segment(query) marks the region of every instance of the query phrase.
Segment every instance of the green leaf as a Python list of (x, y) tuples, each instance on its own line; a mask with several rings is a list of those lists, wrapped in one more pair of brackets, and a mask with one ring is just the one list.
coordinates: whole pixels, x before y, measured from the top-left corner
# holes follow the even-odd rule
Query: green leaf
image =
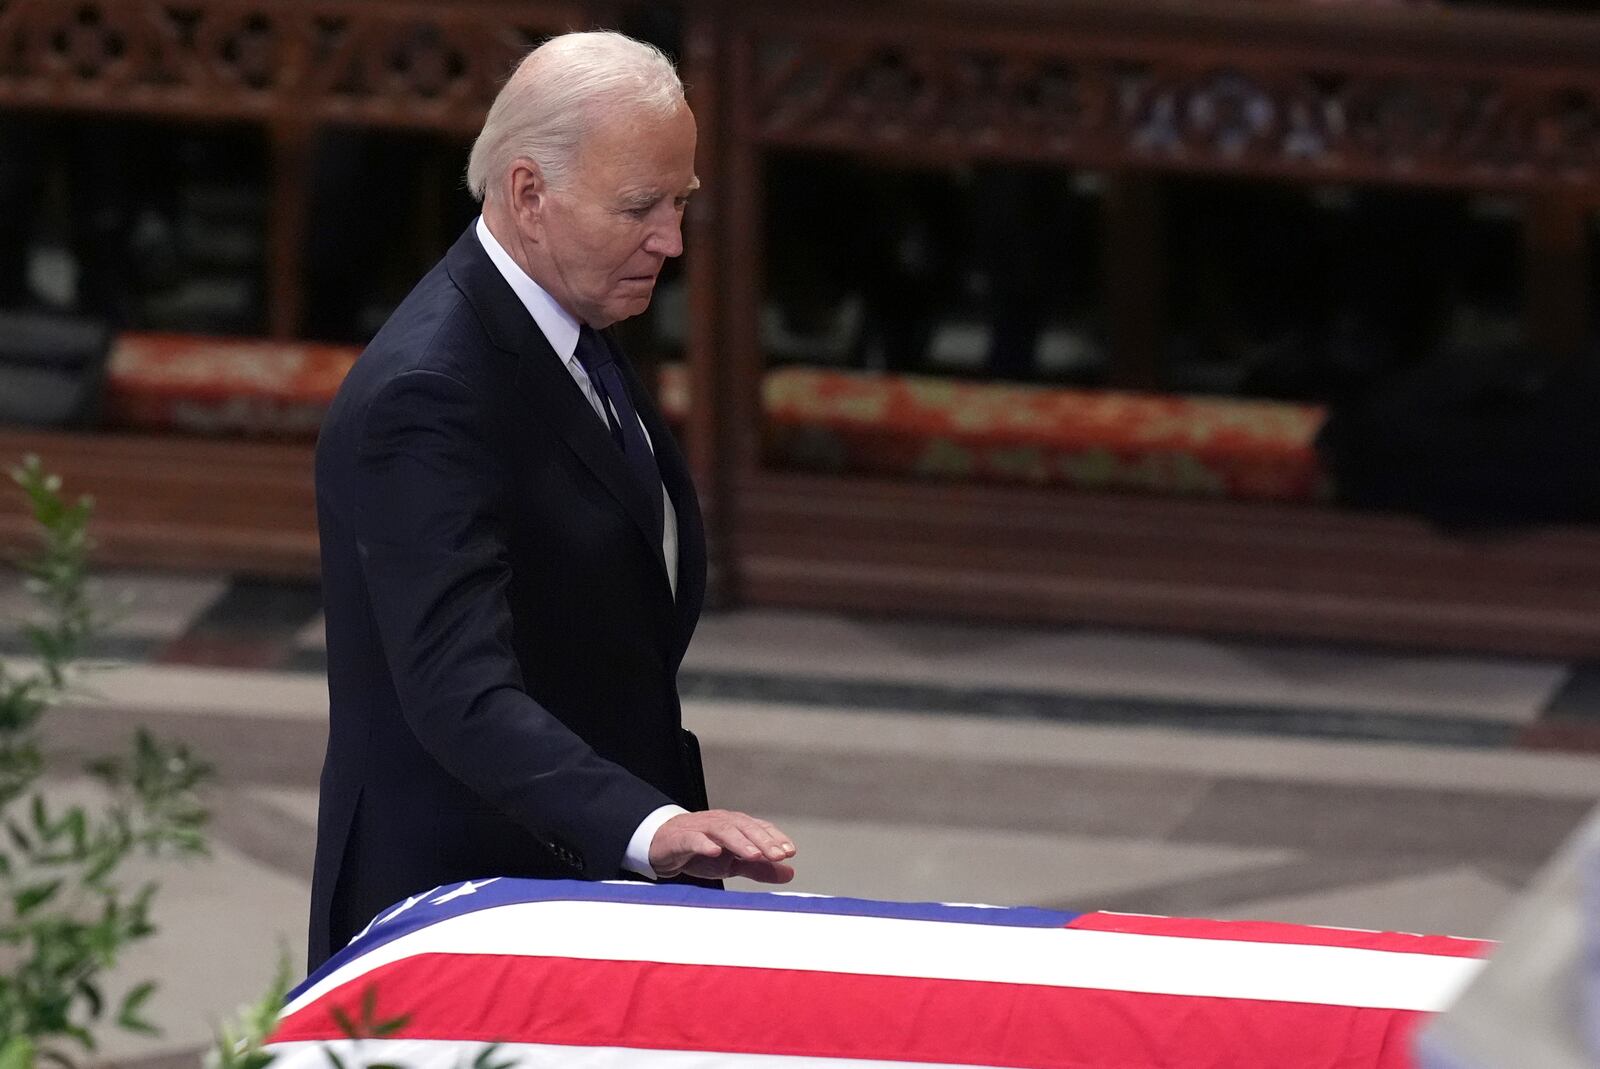
[(515, 1057), (497, 1061), (496, 1056), (501, 1048), (501, 1044), (492, 1044), (483, 1048), (474, 1059), (472, 1063), (472, 1069), (514, 1069), (517, 1063)]
[(259, 1000), (242, 1008), (237, 1017), (237, 1026), (223, 1025), (208, 1062), (212, 1069), (265, 1069), (275, 1056), (261, 1048), (276, 1030), (287, 993), (293, 981), (294, 971), (288, 949), (280, 944), (278, 962), (272, 984)]
[(115, 787), (120, 785), (124, 776), (123, 763), (116, 757), (103, 757), (86, 762), (85, 770), (98, 779), (110, 786)]
[(83, 1000), (87, 1005), (90, 1018), (99, 1018), (103, 1011), (104, 1003), (98, 986), (86, 979), (79, 979), (76, 989)]
[(153, 981), (147, 981), (137, 985), (125, 995), (117, 1013), (117, 1024), (125, 1030), (150, 1035), (159, 1035), (159, 1029), (141, 1015), (144, 1005), (157, 990), (157, 984)]
[(96, 1040), (86, 1028), (74, 1024), (66, 1023), (58, 1026), (60, 1032), (75, 1040), (86, 1049), (92, 1052), (98, 1049)]
[(27, 1035), (13, 1035), (0, 1044), (0, 1069), (34, 1069), (35, 1047), (32, 1038)]
[(65, 882), (60, 879), (29, 885), (12, 895), (14, 911), (20, 917), (25, 916), (54, 898)]
[(34, 830), (47, 842), (53, 837), (44, 796), (36, 794), (31, 798), (30, 814)]
[(83, 874), (83, 881), (88, 887), (98, 885), (122, 860), (122, 851), (106, 851), (97, 858)]
[(333, 1019), (341, 1034), (348, 1038), (356, 1039), (361, 1037), (357, 1024), (342, 1007), (336, 1005), (331, 1007), (330, 1012)]
[(73, 807), (67, 813), (62, 824), (69, 836), (74, 852), (81, 857), (86, 848), (88, 831), (87, 817), (82, 807)]

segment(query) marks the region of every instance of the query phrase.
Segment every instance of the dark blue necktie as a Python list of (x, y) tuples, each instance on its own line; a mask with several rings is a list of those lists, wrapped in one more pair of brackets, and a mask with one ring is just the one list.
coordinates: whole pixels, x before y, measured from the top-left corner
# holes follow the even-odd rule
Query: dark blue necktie
[(599, 398), (611, 434), (651, 505), (657, 532), (661, 531), (663, 520), (662, 484), (658, 467), (614, 358), (608, 346), (588, 325), (580, 327), (575, 356), (585, 370)]

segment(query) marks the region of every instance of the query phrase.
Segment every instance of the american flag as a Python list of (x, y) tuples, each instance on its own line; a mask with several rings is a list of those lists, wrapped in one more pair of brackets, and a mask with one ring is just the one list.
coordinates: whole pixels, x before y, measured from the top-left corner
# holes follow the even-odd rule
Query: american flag
[[(441, 888), (400, 903), (292, 992), (271, 1046), (275, 1069), (327, 1069), (329, 1049), (350, 1065), (393, 1064), (415, 1069), (459, 1069), (492, 1043), (496, 1062), (569, 1069), (837, 1069), (915, 1065), (1042, 1069), (1282, 1067), (1410, 1067), (1410, 1035), (1426, 1014), (1444, 1008), (1482, 966), (1483, 942), (1442, 937), (1287, 925), (956, 904), (905, 904), (779, 892), (751, 893), (644, 884), (490, 879)], [(381, 1038), (350, 1039), (351, 1024), (357, 1033), (399, 1018)]]

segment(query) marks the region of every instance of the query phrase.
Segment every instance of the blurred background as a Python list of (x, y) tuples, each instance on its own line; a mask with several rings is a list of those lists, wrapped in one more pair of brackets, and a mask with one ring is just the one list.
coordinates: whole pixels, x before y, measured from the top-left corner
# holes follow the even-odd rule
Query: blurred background
[[(663, 276), (650, 311), (620, 329), (690, 456), (712, 537), (714, 599), (685, 665), (686, 720), (703, 735), (714, 802), (771, 815), (799, 841), (802, 890), (1279, 920), (1481, 936), (1600, 794), (1600, 372), (1594, 340), (1600, 203), (1600, 14), (1580, 0), (930, 0), (587, 3), (576, 0), (0, 0), (0, 461), (37, 453), (71, 491), (94, 494), (98, 596), (131, 604), (96, 650), (119, 663), (51, 731), (74, 754), (140, 722), (185, 739), (216, 763), (213, 862), (164, 877), (166, 936), (129, 968), (163, 975), (163, 1039), (118, 1038), (107, 1056), (147, 1065), (192, 1065), (210, 1020), (261, 988), (281, 937), (300, 952), (326, 703), (310, 458), (321, 414), (363, 343), (476, 214), (461, 176), (483, 110), (517, 58), (552, 32), (605, 25), (654, 42), (678, 59), (699, 121), (702, 191), (690, 207), (686, 255)], [(17, 572), (0, 570), (0, 653), (20, 656), (31, 608)], [(20, 495), (0, 495), (0, 544), (20, 556), (35, 537)]]

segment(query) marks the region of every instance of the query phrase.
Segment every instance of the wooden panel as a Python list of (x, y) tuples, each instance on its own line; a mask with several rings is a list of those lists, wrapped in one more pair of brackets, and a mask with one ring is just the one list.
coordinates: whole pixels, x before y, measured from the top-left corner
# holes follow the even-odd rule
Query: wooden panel
[[(1600, 537), (1588, 531), (1547, 531), (1499, 542), (1455, 542), (1407, 520), (1267, 506), (801, 477), (759, 470), (761, 154), (776, 147), (841, 150), (901, 161), (1027, 160), (1140, 174), (1158, 170), (1549, 191), (1529, 233), (1534, 311), (1551, 310), (1548, 344), (1565, 349), (1586, 319), (1584, 271), (1571, 230), (1600, 178), (1600, 20), (1406, 5), (1090, 0), (686, 0), (690, 78), (705, 128), (707, 197), (691, 219), (694, 255), (690, 360), (699, 408), (688, 448), (717, 526), (712, 535), (749, 601), (1419, 643), (1569, 656), (1600, 653)], [(0, 0), (0, 106), (260, 122), (276, 132), (272, 323), (284, 335), (298, 325), (305, 130), (329, 122), (471, 132), (511, 63), (547, 33), (588, 25), (605, 5), (527, 0), (83, 0)], [(76, 490), (97, 494), (102, 561), (314, 575), (316, 555), (310, 448), (239, 442), (0, 432), (0, 462), (34, 450)], [(1124, 292), (1122, 324), (1150, 363), (1158, 303)], [(1117, 276), (1124, 290), (1148, 276), (1157, 251), (1136, 233)], [(0, 543), (13, 547), (30, 536), (16, 496), (0, 494)]]
[(746, 110), (738, 132), (753, 145), (837, 150), (953, 164), (986, 157), (1108, 169), (1138, 168), (1340, 181), (1518, 188), (1555, 182), (1594, 185), (1600, 178), (1600, 18), (1437, 8), (1288, 4), (1006, 0), (920, 3), (892, 0), (867, 6), (833, 0), (804, 5), (755, 0), (724, 5), (725, 16), (756, 51), (756, 78), (738, 98)]
[[(1583, 265), (1570, 255), (1578, 213), (1548, 209), (1585, 203), (1600, 182), (1600, 19), (1402, 5), (1065, 0), (819, 0), (800, 6), (772, 0), (691, 0), (690, 8), (719, 12), (725, 44), (721, 159), (732, 188), (721, 320), (732, 395), (720, 415), (749, 440), (763, 358), (758, 338), (760, 161), (772, 149), (846, 151), (877, 160), (957, 166), (992, 158), (1114, 171), (1123, 182), (1155, 171), (1536, 191), (1545, 197), (1529, 247), (1547, 255), (1533, 265), (1531, 313), (1558, 312), (1542, 336), (1565, 348), (1585, 318)], [(1600, 533), (1574, 529), (1472, 541), (1444, 537), (1418, 521), (1321, 509), (798, 475), (764, 470), (754, 449), (736, 447), (731, 537), (741, 598), (760, 603), (1065, 623), (1084, 622), (1590, 657), (1600, 654)], [(1133, 196), (1113, 233), (1113, 301), (1129, 378), (1150, 381), (1162, 326), (1148, 197)]]
[(1563, 657), (1600, 655), (1600, 532), (1561, 528), (1495, 539), (1450, 538), (1405, 518), (1253, 504), (1078, 494), (1060, 491), (944, 486), (764, 473), (743, 483), (737, 496), (741, 591), (751, 603), (980, 617), (1018, 621), (1103, 624), (1458, 648)]
[(71, 111), (196, 121), (234, 121), (260, 124), (270, 133), (272, 185), (268, 242), (268, 318), (272, 336), (289, 339), (304, 329), (303, 265), (315, 131), (337, 124), (440, 131), (456, 135), (475, 133), (500, 86), (520, 58), (549, 35), (590, 26), (597, 15), (616, 17), (614, 4), (549, 0), (195, 0), (186, 4), (161, 0), (0, 0), (0, 109)]
[(589, 25), (591, 5), (539, 0), (454, 0), (448, 3), (401, 0), (203, 0), (180, 4), (158, 0), (7, 0), (0, 8), (0, 106), (60, 109), (214, 119), (334, 122), (473, 132), (512, 65), (545, 36)]
[[(68, 495), (90, 494), (97, 504), (91, 530), (98, 544), (94, 559), (101, 564), (312, 576), (319, 572), (311, 446), (128, 435), (96, 435), (0, 430), (0, 464), (8, 470), (26, 454), (39, 454), (47, 469), (61, 476)], [(20, 491), (10, 487), (0, 495), (0, 546), (11, 556), (33, 545), (35, 534)]]
[(1557, 362), (1582, 356), (1589, 345), (1593, 330), (1590, 306), (1592, 283), (1589, 261), (1588, 223), (1595, 206), (1595, 195), (1562, 190), (1546, 192), (1532, 198), (1524, 231), (1526, 320), (1530, 343), (1546, 360)]

